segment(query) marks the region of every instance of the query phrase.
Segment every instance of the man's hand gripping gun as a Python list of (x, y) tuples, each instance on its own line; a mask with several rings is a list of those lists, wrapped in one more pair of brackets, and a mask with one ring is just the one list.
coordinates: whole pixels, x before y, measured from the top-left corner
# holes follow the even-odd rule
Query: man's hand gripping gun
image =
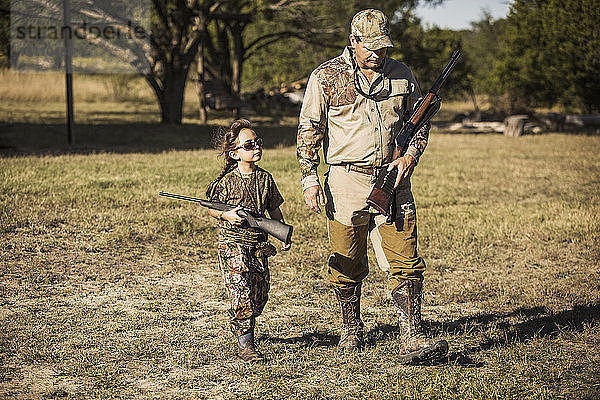
[[(455, 49), (448, 63), (427, 93), (426, 96), (418, 101), (410, 118), (403, 126), (395, 140), (396, 144), (396, 148), (394, 154), (394, 160), (404, 155), (408, 144), (412, 138), (433, 116), (440, 109), (441, 103), (441, 99), (437, 93), (444, 82), (457, 62), (460, 56), (460, 51)], [(383, 214), (387, 216), (391, 214), (394, 186), (398, 172), (398, 168), (394, 168), (390, 171), (382, 171), (377, 178), (373, 188), (367, 200), (367, 204), (373, 207)]]
[[(287, 244), (291, 242), (293, 227), (289, 225), (276, 220), (263, 217), (249, 209), (243, 207), (236, 213), (241, 217), (245, 219), (250, 227), (256, 228), (266, 233)], [(213, 202), (197, 198), (164, 192), (160, 190), (159, 195), (172, 198), (194, 202), (210, 209), (222, 211), (228, 211), (239, 207), (239, 206), (216, 202)]]

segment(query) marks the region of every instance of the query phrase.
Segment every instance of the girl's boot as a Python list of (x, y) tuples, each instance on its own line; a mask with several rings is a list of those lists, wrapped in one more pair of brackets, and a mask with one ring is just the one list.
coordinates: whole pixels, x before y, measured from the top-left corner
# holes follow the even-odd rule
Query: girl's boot
[(264, 359), (263, 355), (257, 350), (254, 341), (254, 330), (251, 330), (246, 333), (238, 336), (238, 357), (247, 362), (258, 361), (263, 361)]

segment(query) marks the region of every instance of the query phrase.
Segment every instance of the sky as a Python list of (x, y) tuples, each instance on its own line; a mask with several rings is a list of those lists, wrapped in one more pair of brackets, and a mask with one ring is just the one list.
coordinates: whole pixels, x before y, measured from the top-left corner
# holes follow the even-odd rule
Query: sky
[(468, 29), (471, 27), (470, 22), (477, 21), (482, 19), (484, 9), (490, 12), (494, 19), (503, 18), (507, 16), (510, 0), (444, 0), (442, 5), (436, 7), (432, 7), (424, 5), (419, 6), (416, 10), (416, 15), (420, 17), (424, 26), (436, 26), (443, 28), (455, 30)]

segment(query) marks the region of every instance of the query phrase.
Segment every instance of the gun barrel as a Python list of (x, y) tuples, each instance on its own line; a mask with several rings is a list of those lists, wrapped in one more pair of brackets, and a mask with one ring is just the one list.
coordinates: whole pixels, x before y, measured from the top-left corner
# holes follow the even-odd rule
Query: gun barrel
[(199, 202), (200, 199), (194, 198), (192, 197), (175, 194), (169, 193), (163, 191), (159, 191), (159, 195), (161, 196), (173, 198), (190, 201)]
[(429, 91), (431, 93), (436, 93), (445, 81), (448, 76), (458, 61), (461, 55), (460, 50), (455, 50), (452, 55), (449, 61), (443, 70), (434, 83)]
[(183, 200), (199, 203), (201, 205), (208, 208), (217, 210), (222, 211), (227, 211), (235, 208), (234, 206), (227, 204), (215, 202), (212, 202), (205, 200), (188, 196), (181, 195), (169, 193), (160, 190), (159, 195), (161, 196)]

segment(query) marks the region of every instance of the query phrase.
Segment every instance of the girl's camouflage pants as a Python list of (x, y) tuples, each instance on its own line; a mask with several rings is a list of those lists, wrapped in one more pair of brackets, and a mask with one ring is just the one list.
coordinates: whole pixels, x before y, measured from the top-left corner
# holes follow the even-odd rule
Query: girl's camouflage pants
[(261, 314), (268, 299), (268, 294), (270, 287), (270, 276), (266, 257), (258, 258), (255, 254), (255, 247), (231, 242), (218, 242), (218, 257), (220, 269), (223, 277), (227, 293), (231, 301), (230, 316), (230, 329), (237, 335), (242, 335), (253, 329), (255, 324), (255, 318)]

